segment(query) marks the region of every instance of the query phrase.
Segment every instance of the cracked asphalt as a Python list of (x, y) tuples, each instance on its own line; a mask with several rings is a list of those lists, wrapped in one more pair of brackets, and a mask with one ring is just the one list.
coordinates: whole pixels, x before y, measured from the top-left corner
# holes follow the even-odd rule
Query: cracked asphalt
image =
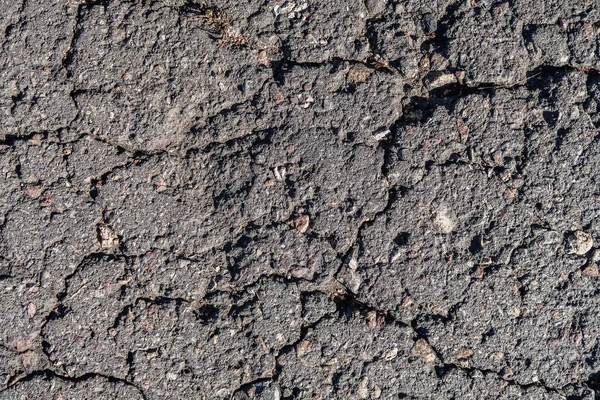
[(263, 399), (600, 399), (600, 4), (597, 0), (238, 0), (0, 0), (0, 319), (0, 399), (96, 400)]

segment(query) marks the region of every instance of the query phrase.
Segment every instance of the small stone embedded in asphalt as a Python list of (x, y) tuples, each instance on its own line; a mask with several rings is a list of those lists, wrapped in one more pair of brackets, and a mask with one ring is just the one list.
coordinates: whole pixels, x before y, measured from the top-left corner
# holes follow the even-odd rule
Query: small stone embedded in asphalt
[(588, 233), (581, 231), (575, 231), (567, 236), (567, 250), (570, 254), (583, 255), (589, 252), (592, 248), (594, 243), (592, 235)]
[(456, 224), (452, 215), (448, 209), (444, 205), (437, 210), (434, 221), (439, 228), (442, 232), (447, 234), (451, 233), (454, 229)]
[(433, 363), (437, 359), (436, 355), (434, 351), (425, 339), (421, 338), (416, 341), (412, 350), (412, 355), (419, 357), (423, 361), (427, 363)]
[(4, 32), (0, 70), (0, 400), (27, 399), (237, 400), (256, 399), (593, 399), (600, 390), (600, 300), (598, 296), (600, 211), (598, 131), (600, 126), (600, 13), (591, 0), (448, 0), (282, 1), (166, 0), (142, 1), (24, 0), (0, 2), (0, 31)]
[(435, 89), (450, 85), (457, 82), (456, 76), (452, 73), (432, 73), (427, 79), (428, 84), (430, 89)]
[(292, 224), (300, 233), (304, 233), (308, 230), (310, 222), (310, 219), (308, 215), (302, 215), (295, 219)]
[(592, 262), (583, 268), (582, 273), (587, 276), (594, 277), (598, 277), (599, 275), (599, 270), (598, 265), (596, 262)]

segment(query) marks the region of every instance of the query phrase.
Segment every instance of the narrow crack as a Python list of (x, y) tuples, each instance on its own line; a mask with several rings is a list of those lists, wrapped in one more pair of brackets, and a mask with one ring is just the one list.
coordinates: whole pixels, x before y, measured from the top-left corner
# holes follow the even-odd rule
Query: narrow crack
[(128, 380), (112, 376), (94, 372), (89, 372), (76, 377), (65, 376), (50, 369), (43, 369), (34, 371), (14, 377), (5, 388), (0, 389), (0, 393), (8, 390), (14, 386), (33, 380), (38, 377), (42, 377), (48, 380), (54, 379), (58, 379), (65, 382), (78, 383), (98, 378), (107, 380), (107, 381), (115, 383), (120, 383), (133, 388), (138, 392), (143, 400), (148, 400), (148, 398), (144, 392), (139, 386)]

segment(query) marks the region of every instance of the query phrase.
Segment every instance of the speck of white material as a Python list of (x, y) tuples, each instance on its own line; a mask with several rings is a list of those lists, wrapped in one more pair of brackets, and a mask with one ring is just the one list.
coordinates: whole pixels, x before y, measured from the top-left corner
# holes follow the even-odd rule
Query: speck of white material
[(364, 399), (368, 399), (370, 396), (368, 388), (368, 377), (364, 377), (362, 381), (360, 383), (357, 392), (359, 398)]
[(580, 255), (584, 255), (593, 248), (593, 237), (589, 233), (581, 231), (577, 231), (569, 236), (568, 241), (569, 246), (568, 253), (573, 254)]
[(380, 141), (386, 138), (391, 132), (391, 131), (387, 129), (383, 129), (378, 131), (373, 135), (373, 139), (377, 141)]
[(456, 78), (454, 74), (443, 74), (439, 76), (438, 76), (430, 82), (430, 86), (433, 88), (438, 88), (456, 82)]
[(277, 167), (274, 169), (274, 173), (275, 177), (278, 181), (282, 181), (285, 180), (286, 172), (286, 168), (284, 167)]
[(398, 349), (399, 348), (395, 347), (388, 351), (384, 357), (384, 358), (386, 361), (390, 361), (396, 358), (398, 354)]
[(167, 380), (168, 380), (172, 381), (177, 380), (177, 375), (174, 373), (170, 372), (166, 374)]
[(358, 267), (357, 259), (353, 258), (349, 261), (349, 266), (352, 270), (356, 270)]
[(453, 219), (449, 211), (446, 207), (440, 207), (437, 212), (435, 217), (434, 222), (442, 231), (444, 233), (448, 234), (452, 232), (456, 225), (456, 223)]

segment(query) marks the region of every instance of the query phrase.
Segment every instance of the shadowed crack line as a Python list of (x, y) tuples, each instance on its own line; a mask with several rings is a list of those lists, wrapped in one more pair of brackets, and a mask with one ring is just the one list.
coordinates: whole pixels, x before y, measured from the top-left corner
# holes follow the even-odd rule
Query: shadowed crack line
[(14, 386), (33, 380), (38, 377), (42, 377), (48, 379), (59, 379), (66, 382), (78, 383), (98, 378), (105, 379), (110, 382), (119, 383), (132, 387), (139, 393), (143, 400), (148, 400), (144, 392), (139, 386), (128, 380), (100, 373), (90, 372), (84, 374), (76, 377), (72, 377), (60, 374), (50, 369), (43, 369), (34, 371), (14, 377), (9, 383), (6, 388), (0, 390), (0, 393), (8, 390)]

